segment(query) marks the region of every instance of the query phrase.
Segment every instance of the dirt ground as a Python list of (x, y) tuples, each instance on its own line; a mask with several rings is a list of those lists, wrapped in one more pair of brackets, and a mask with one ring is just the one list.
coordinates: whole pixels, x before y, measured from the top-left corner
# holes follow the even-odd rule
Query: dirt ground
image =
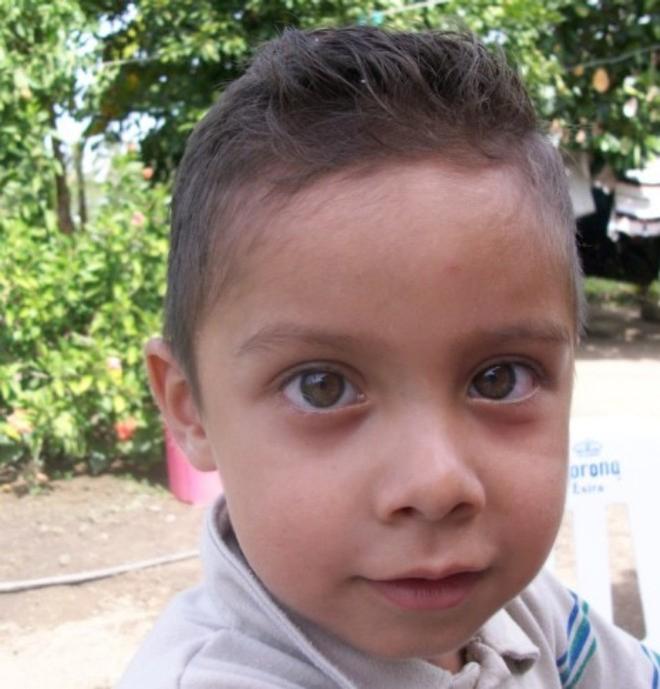
[[(196, 582), (201, 576), (199, 561), (194, 558), (77, 585), (48, 587), (14, 593), (0, 593), (0, 674), (3, 686), (30, 689), (110, 689), (167, 600), (178, 591)], [(9, 492), (0, 493), (0, 583), (87, 571), (196, 549), (204, 509), (177, 502), (163, 487), (142, 484), (132, 479), (104, 476), (96, 478), (82, 477), (55, 483), (51, 491), (41, 495), (18, 497)], [(577, 369), (574, 415), (618, 413), (660, 417), (660, 326), (641, 322), (632, 309), (600, 309), (593, 314), (590, 334), (581, 348)], [(638, 598), (625, 509), (616, 507), (610, 514), (612, 564), (616, 621), (637, 636), (643, 635), (643, 622)], [(568, 517), (557, 542), (557, 571), (570, 585), (573, 575)]]

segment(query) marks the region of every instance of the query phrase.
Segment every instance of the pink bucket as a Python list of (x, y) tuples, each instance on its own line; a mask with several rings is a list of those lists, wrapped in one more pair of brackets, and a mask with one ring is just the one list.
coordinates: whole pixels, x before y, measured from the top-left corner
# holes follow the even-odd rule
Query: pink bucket
[(184, 502), (199, 505), (210, 504), (222, 491), (222, 485), (217, 471), (200, 471), (193, 467), (166, 427), (165, 432), (165, 443), (169, 486), (172, 493), (176, 498)]

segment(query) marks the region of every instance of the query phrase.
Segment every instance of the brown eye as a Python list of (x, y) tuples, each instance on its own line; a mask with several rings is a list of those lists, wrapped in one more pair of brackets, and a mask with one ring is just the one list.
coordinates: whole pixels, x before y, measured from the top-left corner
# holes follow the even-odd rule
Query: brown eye
[(332, 370), (321, 368), (310, 368), (295, 375), (286, 382), (282, 389), (283, 394), (295, 407), (308, 412), (318, 412), (331, 411), (355, 404), (362, 401), (364, 397), (360, 391), (340, 373)]
[(469, 391), (470, 396), (489, 400), (502, 401), (516, 401), (528, 397), (536, 390), (538, 382), (534, 373), (529, 367), (522, 364), (504, 363), (491, 366), (478, 373), (472, 381)]
[(336, 373), (328, 371), (317, 371), (302, 375), (300, 381), (300, 392), (304, 400), (314, 407), (319, 408), (326, 408), (335, 405), (342, 397), (345, 387), (344, 377)]

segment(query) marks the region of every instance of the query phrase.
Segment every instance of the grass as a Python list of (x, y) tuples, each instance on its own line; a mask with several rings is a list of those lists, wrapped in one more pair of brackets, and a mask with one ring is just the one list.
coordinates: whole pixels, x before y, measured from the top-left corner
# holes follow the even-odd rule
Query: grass
[[(585, 281), (585, 291), (588, 302), (594, 304), (608, 304), (625, 306), (635, 305), (639, 305), (642, 295), (641, 287), (633, 284), (609, 279), (594, 277), (587, 277)], [(647, 297), (656, 302), (660, 301), (660, 280), (656, 280), (649, 287)]]

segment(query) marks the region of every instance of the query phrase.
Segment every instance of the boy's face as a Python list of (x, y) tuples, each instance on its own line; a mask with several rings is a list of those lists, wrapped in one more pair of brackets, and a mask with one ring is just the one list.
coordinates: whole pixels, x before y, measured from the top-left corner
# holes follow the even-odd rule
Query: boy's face
[(262, 220), (262, 229), (243, 258), (239, 277), (215, 306), (199, 334), (197, 354), (202, 403), (200, 426), (204, 439), (193, 452), (200, 465), (212, 459), (221, 470), (234, 529), (250, 565), (280, 602), (363, 650), (388, 657), (420, 657), (455, 668), (458, 648), (494, 613), (525, 587), (545, 561), (560, 522), (565, 490), (568, 420), (573, 368), (573, 315), (564, 266), (544, 248), (540, 214), (514, 171), (502, 167), (465, 171), (437, 162), (392, 165), (362, 178), (326, 178)]

